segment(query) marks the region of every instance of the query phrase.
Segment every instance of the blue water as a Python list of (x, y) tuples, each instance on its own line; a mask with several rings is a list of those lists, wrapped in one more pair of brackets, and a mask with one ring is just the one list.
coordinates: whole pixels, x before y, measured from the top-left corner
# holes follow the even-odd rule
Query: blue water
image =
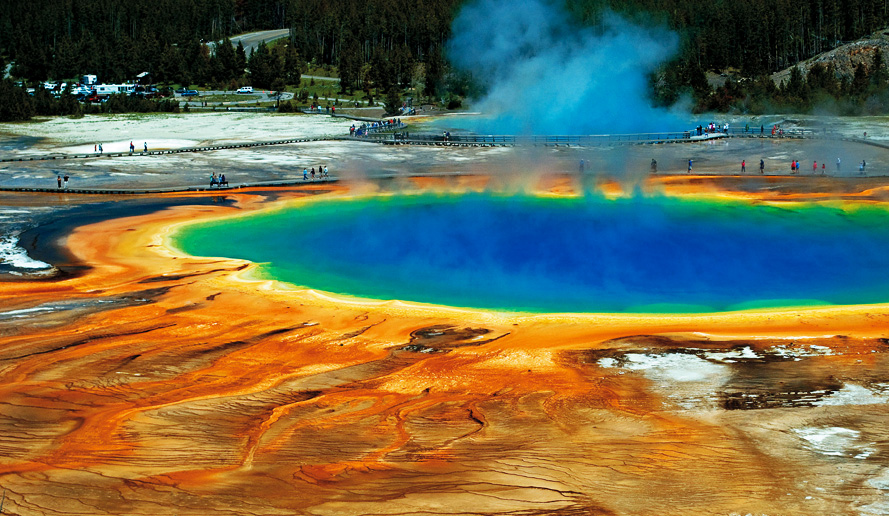
[(502, 197), (486, 194), (439, 196), (427, 194), (350, 200), (323, 200), (300, 204), (284, 210), (190, 226), (174, 236), (176, 246), (193, 255), (236, 257), (262, 263), (261, 275), (311, 288), (367, 298), (396, 299), (464, 307), (537, 312), (708, 312), (760, 307), (889, 302), (889, 211), (878, 207), (777, 206), (655, 197), (611, 200), (599, 197), (574, 198)]

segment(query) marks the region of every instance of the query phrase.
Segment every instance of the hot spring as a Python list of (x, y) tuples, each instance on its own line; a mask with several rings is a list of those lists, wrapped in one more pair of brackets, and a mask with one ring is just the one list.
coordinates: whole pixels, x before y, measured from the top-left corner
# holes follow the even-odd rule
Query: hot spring
[(666, 197), (607, 198), (595, 196), (576, 198), (496, 195), (481, 193), (460, 195), (419, 194), (302, 201), (283, 209), (189, 225), (173, 235), (173, 245), (191, 255), (246, 259), (259, 264), (260, 277), (344, 295), (506, 311), (674, 313), (727, 311), (753, 308), (877, 303), (889, 301), (889, 209), (867, 204), (772, 204)]

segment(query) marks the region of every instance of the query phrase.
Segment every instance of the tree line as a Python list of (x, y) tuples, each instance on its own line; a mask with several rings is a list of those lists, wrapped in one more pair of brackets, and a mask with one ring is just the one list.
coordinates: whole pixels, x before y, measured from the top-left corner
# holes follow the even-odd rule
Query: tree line
[[(249, 82), (257, 87), (277, 89), (287, 84), (296, 84), (307, 64), (336, 68), (344, 91), (374, 88), (383, 92), (417, 85), (425, 95), (442, 99), (464, 94), (472, 88), (471, 80), (451, 70), (443, 50), (454, 18), (466, 0), (248, 0), (96, 0), (87, 3), (74, 0), (5, 0), (0, 15), (0, 65), (13, 61), (12, 75), (34, 83), (48, 79), (72, 79), (84, 73), (96, 73), (103, 82), (121, 82), (147, 70), (160, 82), (228, 86)], [(729, 70), (749, 81), (728, 85), (746, 91), (748, 96), (773, 95), (777, 104), (799, 104), (796, 96), (765, 87), (762, 77), (889, 25), (889, 0), (563, 0), (571, 15), (582, 24), (597, 26), (606, 11), (615, 11), (640, 24), (662, 23), (681, 35), (680, 53), (651, 80), (652, 97), (667, 105), (691, 92), (701, 107), (733, 105), (710, 97), (728, 95), (725, 90), (714, 92), (707, 83), (703, 72)], [(240, 48), (218, 43), (237, 33), (272, 28), (290, 28), (288, 45), (262, 46), (250, 57)], [(837, 75), (839, 97), (853, 91), (838, 84), (842, 78)]]

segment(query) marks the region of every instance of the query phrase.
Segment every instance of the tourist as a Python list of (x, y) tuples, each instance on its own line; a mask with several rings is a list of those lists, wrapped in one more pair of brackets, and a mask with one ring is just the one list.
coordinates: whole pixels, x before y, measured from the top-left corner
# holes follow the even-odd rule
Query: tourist
[(764, 161), (762, 158), (760, 161), (759, 168), (760, 174), (763, 174), (764, 172)]
[(103, 152), (103, 148), (101, 144), (98, 144), (98, 150), (99, 154), (102, 154)]
[(211, 176), (210, 185), (211, 188), (218, 185), (218, 180), (216, 175), (214, 171)]
[(313, 167), (310, 172), (311, 178), (313, 182), (315, 178), (315, 168)]
[(220, 187), (224, 185), (228, 187), (228, 183), (225, 174), (221, 174), (221, 175), (219, 179), (219, 185)]
[(146, 153), (148, 152), (147, 143), (148, 142), (144, 142), (143, 145), (143, 149), (145, 150), (142, 150)]
[(62, 179), (60, 175), (57, 176), (58, 189), (61, 189), (62, 187)]
[(308, 169), (306, 168), (304, 168), (303, 175), (303, 181), (308, 180)]
[(579, 171), (582, 175), (584, 173), (585, 167), (585, 163), (583, 159), (581, 159), (579, 163)]
[(687, 173), (691, 173), (692, 171), (693, 165), (693, 161), (694, 160), (690, 159), (688, 161), (688, 166)]
[(66, 173), (63, 178), (63, 189), (67, 190), (68, 187), (69, 175)]
[(324, 177), (329, 177), (328, 167), (326, 165), (324, 168)]
[(838, 157), (836, 161), (836, 167), (837, 173), (839, 173), (841, 168), (841, 159)]
[(132, 141), (131, 141), (129, 145), (130, 153), (131, 155), (134, 151), (134, 145)]
[(657, 163), (655, 159), (652, 159), (651, 162), (650, 167), (652, 175), (657, 173)]
[(860, 174), (865, 175), (865, 170), (866, 164), (865, 160), (862, 160), (859, 168)]
[(742, 160), (741, 167), (741, 171), (742, 173), (746, 173), (746, 160)]
[(814, 176), (817, 172), (817, 161), (816, 159), (813, 163), (813, 174)]

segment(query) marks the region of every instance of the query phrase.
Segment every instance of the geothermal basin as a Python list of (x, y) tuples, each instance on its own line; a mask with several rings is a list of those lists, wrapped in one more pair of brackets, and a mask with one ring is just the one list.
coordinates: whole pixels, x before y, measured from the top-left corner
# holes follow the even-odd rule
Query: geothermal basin
[(724, 311), (771, 307), (866, 304), (889, 301), (889, 210), (861, 203), (784, 203), (780, 205), (716, 198), (653, 196), (607, 197), (603, 195), (565, 196), (499, 195), (494, 193), (442, 194), (426, 193), (303, 200), (274, 210), (186, 226), (173, 236), (174, 245), (190, 254), (244, 259), (260, 264), (253, 276), (343, 295), (505, 311), (675, 313)]

